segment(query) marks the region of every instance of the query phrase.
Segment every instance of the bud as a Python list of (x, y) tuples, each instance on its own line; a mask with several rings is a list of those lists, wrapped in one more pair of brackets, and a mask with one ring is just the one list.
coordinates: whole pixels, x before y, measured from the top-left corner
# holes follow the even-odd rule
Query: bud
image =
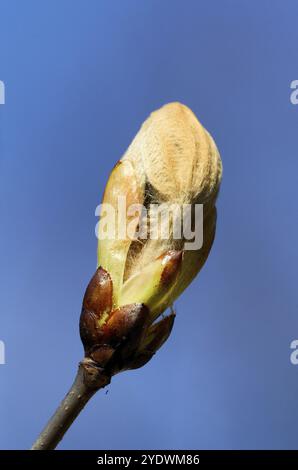
[[(139, 367), (148, 361), (169, 336), (174, 322), (174, 313), (158, 322), (153, 323), (178, 297), (198, 273), (206, 261), (215, 236), (216, 218), (215, 203), (219, 188), (222, 172), (221, 160), (215, 142), (188, 107), (178, 103), (171, 103), (152, 113), (144, 123), (123, 157), (113, 169), (104, 192), (103, 203), (113, 209), (116, 223), (112, 236), (99, 237), (98, 250), (98, 269), (86, 290), (81, 317), (81, 335), (86, 355), (111, 374), (127, 369)], [(175, 227), (183, 222), (183, 208), (188, 205), (192, 216), (197, 204), (203, 204), (203, 243), (200, 248), (187, 249), (188, 240), (183, 232), (180, 237), (175, 237)], [(156, 207), (174, 207), (165, 217), (161, 217), (159, 228), (152, 238), (152, 226), (159, 221), (155, 211)], [(99, 235), (105, 233), (107, 220), (102, 214), (99, 225)], [(120, 206), (123, 201), (126, 203), (124, 217)], [(197, 228), (192, 221), (193, 236), (195, 237)]]

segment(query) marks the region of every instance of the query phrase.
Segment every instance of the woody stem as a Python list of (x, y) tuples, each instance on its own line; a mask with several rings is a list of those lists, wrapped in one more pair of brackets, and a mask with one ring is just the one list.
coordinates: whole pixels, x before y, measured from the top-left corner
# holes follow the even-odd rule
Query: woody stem
[(102, 368), (97, 367), (93, 361), (85, 358), (79, 365), (78, 371), (75, 379), (69, 391), (33, 445), (31, 450), (54, 450), (68, 429), (90, 399), (97, 391), (107, 385), (110, 381), (110, 377), (106, 376)]

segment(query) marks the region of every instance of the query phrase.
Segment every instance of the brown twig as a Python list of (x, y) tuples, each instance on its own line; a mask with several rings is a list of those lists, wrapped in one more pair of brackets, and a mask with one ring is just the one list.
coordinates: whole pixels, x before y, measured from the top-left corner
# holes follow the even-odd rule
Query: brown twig
[(110, 381), (110, 377), (107, 376), (101, 368), (97, 367), (93, 361), (85, 358), (79, 365), (78, 373), (69, 391), (33, 445), (31, 450), (54, 450), (72, 423), (82, 410), (91, 397), (101, 388), (107, 385)]

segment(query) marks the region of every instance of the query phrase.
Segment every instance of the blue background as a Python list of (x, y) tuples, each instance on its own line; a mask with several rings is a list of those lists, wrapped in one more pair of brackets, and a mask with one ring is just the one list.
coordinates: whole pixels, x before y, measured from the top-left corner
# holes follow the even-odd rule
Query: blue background
[(141, 370), (124, 373), (114, 378), (107, 394), (99, 392), (74, 424), (59, 447), (63, 449), (94, 449), (297, 448), (298, 394), (298, 367), (290, 363), (290, 341), (298, 338), (297, 249), (297, 129), (298, 107), (290, 103), (290, 81), (297, 79), (298, 2), (269, 0), (167, 1), (20, 1), (0, 1), (0, 79), (6, 83), (6, 104), (0, 107), (1, 278), (0, 283), (0, 338), (6, 344), (6, 364), (0, 366), (0, 448), (29, 448), (71, 383), (83, 350), (78, 335), (78, 322), (83, 291), (96, 266), (95, 207), (99, 203), (109, 172), (150, 112), (167, 102), (178, 100), (190, 106), (216, 140), (223, 159), (224, 177), (218, 204), (218, 226), (215, 244), (202, 273), (177, 302), (178, 316), (171, 338), (155, 358)]

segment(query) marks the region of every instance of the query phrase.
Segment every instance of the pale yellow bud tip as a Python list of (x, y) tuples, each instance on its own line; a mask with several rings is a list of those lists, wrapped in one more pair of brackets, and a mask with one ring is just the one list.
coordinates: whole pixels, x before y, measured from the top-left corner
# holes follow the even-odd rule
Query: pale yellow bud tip
[[(222, 174), (222, 166), (220, 156), (214, 140), (188, 107), (179, 103), (170, 103), (152, 113), (144, 123), (121, 160), (112, 172), (105, 191), (103, 202), (108, 203), (113, 207), (118, 221), (120, 211), (117, 198), (124, 197), (128, 206), (135, 204), (144, 206), (150, 226), (156, 217), (151, 208), (151, 204), (175, 204), (177, 209), (169, 214), (169, 222), (162, 221), (161, 230), (167, 222), (170, 228), (169, 236), (165, 238), (160, 235), (152, 239), (149, 228), (146, 233), (139, 234), (138, 230), (143, 222), (143, 214), (134, 214), (126, 212), (123, 220), (117, 225), (112, 237), (99, 240), (98, 251), (98, 264), (110, 273), (113, 284), (113, 303), (115, 307), (131, 303), (142, 303), (147, 305), (153, 319), (168, 307), (178, 297), (200, 270), (207, 258), (212, 245), (215, 233), (216, 217), (215, 203)], [(203, 245), (198, 249), (188, 251), (185, 236), (174, 238), (173, 228), (181, 216), (180, 210), (187, 204), (194, 208), (195, 204), (203, 204)], [(106, 217), (102, 217), (99, 226), (100, 231), (104, 231), (107, 221)], [(171, 273), (166, 284), (162, 282), (165, 271), (170, 268)], [(123, 237), (124, 226), (137, 235), (133, 239), (125, 232)]]

